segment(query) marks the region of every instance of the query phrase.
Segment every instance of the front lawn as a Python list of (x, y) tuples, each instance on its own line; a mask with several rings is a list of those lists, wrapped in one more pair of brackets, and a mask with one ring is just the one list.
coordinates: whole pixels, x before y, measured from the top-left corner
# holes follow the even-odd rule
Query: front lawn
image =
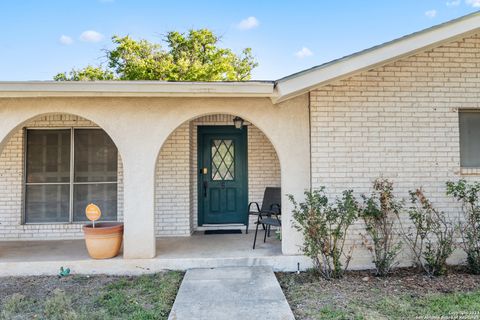
[(82, 276), (78, 275), (61, 278), (50, 276), (0, 278), (0, 319), (86, 319), (90, 320), (101, 319), (167, 319), (183, 276), (181, 272), (168, 271), (150, 275), (134, 276), (107, 276), (103, 275), (91, 276)]
[(349, 272), (341, 279), (327, 281), (309, 272), (299, 274), (291, 273), (278, 273), (277, 277), (297, 319), (431, 319), (442, 316), (446, 319), (480, 319), (480, 276), (468, 274), (460, 271), (451, 271), (448, 275), (435, 278), (429, 278), (412, 270), (398, 270), (392, 276), (384, 278), (374, 277), (368, 272)]

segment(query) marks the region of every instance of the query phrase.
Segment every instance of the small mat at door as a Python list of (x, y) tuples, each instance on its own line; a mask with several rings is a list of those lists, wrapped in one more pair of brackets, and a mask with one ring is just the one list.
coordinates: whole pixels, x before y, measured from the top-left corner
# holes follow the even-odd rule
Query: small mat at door
[(220, 229), (218, 230), (207, 230), (205, 231), (205, 235), (220, 234), (242, 234), (242, 231), (239, 229), (234, 229), (230, 230), (226, 229)]

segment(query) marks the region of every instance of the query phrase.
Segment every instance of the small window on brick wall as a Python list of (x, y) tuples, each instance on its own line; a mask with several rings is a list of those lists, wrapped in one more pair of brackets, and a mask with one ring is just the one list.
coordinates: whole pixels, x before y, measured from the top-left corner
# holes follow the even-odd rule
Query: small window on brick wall
[(101, 221), (113, 221), (117, 219), (117, 149), (110, 137), (102, 129), (30, 129), (26, 129), (25, 186), (24, 223), (59, 223), (80, 222), (86, 220), (84, 212), (87, 203), (96, 203), (102, 210)]
[(459, 114), (460, 142), (460, 157), (461, 167), (466, 168), (480, 168), (480, 112), (476, 111), (460, 111)]

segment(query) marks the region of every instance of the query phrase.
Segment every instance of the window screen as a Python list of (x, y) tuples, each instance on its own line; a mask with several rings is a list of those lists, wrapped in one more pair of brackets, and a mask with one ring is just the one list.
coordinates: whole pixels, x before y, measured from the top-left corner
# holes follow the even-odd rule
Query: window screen
[(75, 129), (75, 135), (74, 139), (75, 143), (75, 182), (117, 182), (117, 149), (110, 137), (102, 130), (88, 129)]
[(102, 220), (116, 220), (117, 214), (117, 160), (118, 158), (117, 149), (110, 137), (102, 130), (88, 129), (74, 129), (75, 150), (74, 187), (73, 204), (74, 208), (73, 221), (86, 221), (85, 208), (89, 203), (94, 203), (102, 209)]
[(27, 136), (27, 183), (60, 183), (64, 182), (68, 183), (70, 179), (70, 149), (71, 145), (70, 130), (29, 130)]
[(25, 205), (26, 215), (25, 223), (30, 223), (64, 222), (69, 222), (69, 184), (65, 184), (61, 185), (57, 184), (51, 184), (47, 185), (26, 185), (26, 201)]
[(113, 142), (103, 130), (97, 129), (70, 129), (54, 130), (32, 129), (26, 131), (26, 157), (25, 215), (24, 222), (29, 223), (63, 223), (75, 221), (85, 221), (85, 207), (90, 203), (96, 203), (102, 210), (102, 216), (100, 220), (107, 221), (117, 220), (117, 166), (118, 152)]
[(69, 207), (70, 153), (71, 143), (70, 130), (28, 130), (26, 135), (27, 141), (26, 163), (25, 218), (25, 222), (30, 223), (59, 222), (69, 222)]
[(460, 140), (460, 158), (461, 166), (466, 168), (471, 167), (480, 167), (480, 112), (466, 111), (459, 112)]
[(73, 221), (86, 221), (85, 210), (86, 206), (90, 203), (94, 203), (100, 207), (102, 211), (102, 215), (101, 220), (111, 221), (117, 219), (117, 184), (110, 183), (108, 184), (74, 184), (74, 212)]

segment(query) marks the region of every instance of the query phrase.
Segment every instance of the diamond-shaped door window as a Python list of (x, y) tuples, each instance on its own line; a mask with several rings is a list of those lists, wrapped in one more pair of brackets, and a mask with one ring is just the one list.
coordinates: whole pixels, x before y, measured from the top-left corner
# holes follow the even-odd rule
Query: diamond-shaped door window
[(227, 180), (233, 180), (235, 174), (234, 151), (234, 145), (233, 140), (223, 139), (217, 139), (212, 141), (211, 150), (212, 159), (211, 160), (212, 165), (211, 172), (211, 176), (212, 180), (216, 181)]

